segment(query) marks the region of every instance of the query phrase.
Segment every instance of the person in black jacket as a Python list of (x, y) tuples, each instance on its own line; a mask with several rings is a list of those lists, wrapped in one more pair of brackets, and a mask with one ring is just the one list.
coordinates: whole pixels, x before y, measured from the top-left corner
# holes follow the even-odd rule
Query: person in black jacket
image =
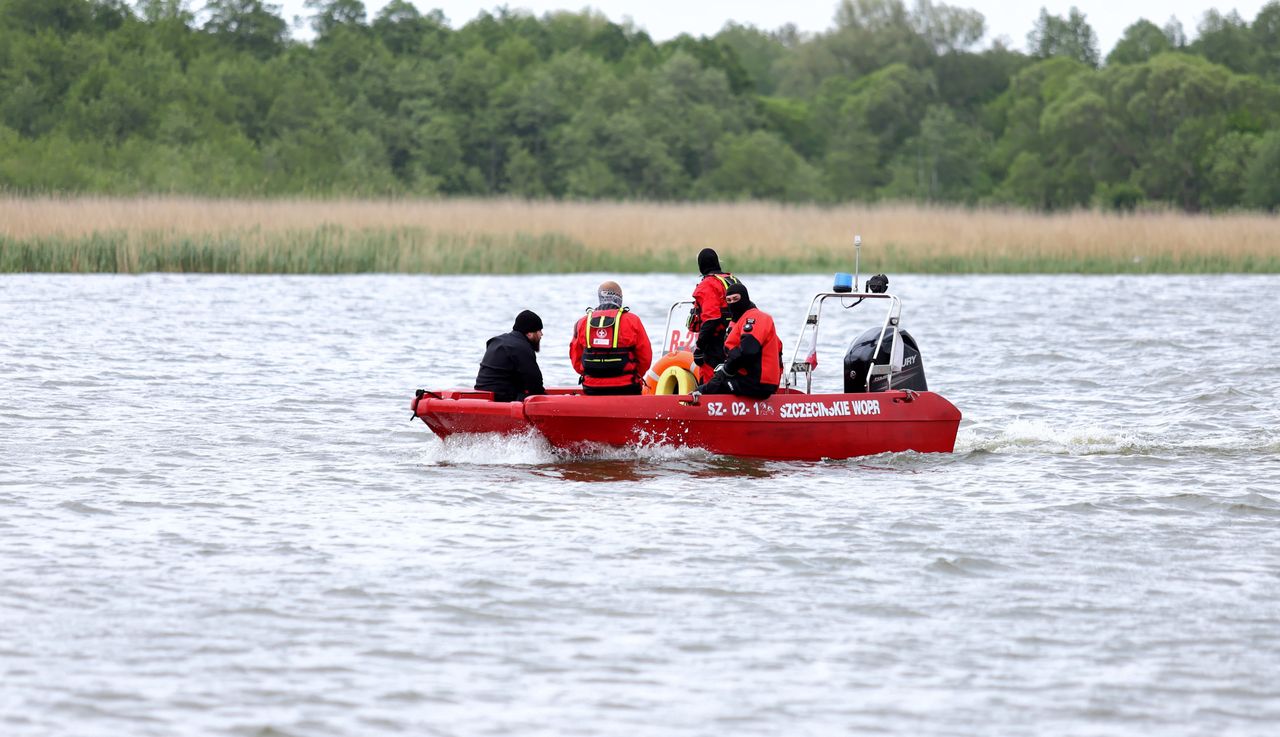
[(481, 362), (474, 389), (493, 392), (495, 402), (521, 401), (531, 395), (545, 394), (542, 374), (536, 360), (543, 332), (543, 324), (539, 316), (532, 311), (524, 310), (516, 317), (512, 331), (492, 338), (487, 341), (485, 354)]

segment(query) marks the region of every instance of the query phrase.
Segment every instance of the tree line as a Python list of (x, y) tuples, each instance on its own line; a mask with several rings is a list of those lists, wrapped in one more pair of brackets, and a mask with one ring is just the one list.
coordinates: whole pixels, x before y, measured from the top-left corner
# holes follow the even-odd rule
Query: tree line
[(449, 195), (587, 199), (843, 201), (888, 199), (971, 204), (1004, 204), (1049, 210), (1079, 207), (1131, 209), (1151, 203), (1190, 211), (1280, 207), (1280, 1), (1269, 2), (1253, 20), (1210, 10), (1190, 37), (1178, 22), (1135, 21), (1104, 57), (1087, 19), (1074, 8), (1065, 18), (1042, 10), (1022, 52), (998, 42), (981, 49), (985, 19), (976, 11), (925, 0), (840, 0), (830, 30), (812, 35), (729, 23), (716, 35), (655, 42), (643, 31), (592, 12), (523, 13), (498, 8), (454, 29), (439, 11), (423, 13), (407, 0), (394, 0), (371, 18), (361, 0), (307, 0), (314, 37), (297, 40), (276, 5), (260, 0), (141, 0), (0, 0), (0, 190), (23, 193), (176, 193), (217, 196)]

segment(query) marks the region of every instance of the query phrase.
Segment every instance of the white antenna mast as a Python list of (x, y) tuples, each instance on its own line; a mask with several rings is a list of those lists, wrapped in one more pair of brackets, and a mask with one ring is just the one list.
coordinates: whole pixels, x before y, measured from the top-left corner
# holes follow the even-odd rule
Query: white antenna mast
[(853, 285), (853, 292), (860, 292), (859, 285), (860, 250), (862, 242), (861, 235), (855, 234), (854, 242), (855, 248), (855, 269)]

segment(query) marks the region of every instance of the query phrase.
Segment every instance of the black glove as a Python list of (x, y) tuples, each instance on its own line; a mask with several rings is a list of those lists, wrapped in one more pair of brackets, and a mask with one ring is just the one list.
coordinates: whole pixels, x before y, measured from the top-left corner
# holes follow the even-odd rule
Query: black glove
[(700, 310), (696, 305), (690, 309), (690, 313), (686, 321), (686, 328), (692, 332), (696, 332), (700, 330), (702, 323), (700, 315)]
[(694, 365), (698, 366), (702, 366), (705, 360), (705, 355), (701, 350), (695, 349), (692, 354), (693, 360)]
[(730, 373), (726, 366), (727, 365), (723, 363), (715, 367), (714, 376), (719, 377), (724, 377), (726, 378), (730, 376)]

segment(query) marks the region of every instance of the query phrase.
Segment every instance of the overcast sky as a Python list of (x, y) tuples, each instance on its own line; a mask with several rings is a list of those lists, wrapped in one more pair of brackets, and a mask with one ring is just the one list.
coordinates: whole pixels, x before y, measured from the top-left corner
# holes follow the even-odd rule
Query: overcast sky
[[(508, 7), (528, 9), (539, 15), (552, 10), (595, 8), (616, 22), (628, 17), (658, 41), (665, 40), (685, 32), (695, 35), (713, 35), (729, 20), (770, 30), (791, 22), (804, 31), (822, 31), (831, 27), (837, 0), (598, 0), (589, 3), (573, 0), (510, 0)], [(1025, 50), (1027, 35), (1043, 6), (1051, 13), (1065, 16), (1073, 5), (1081, 10), (1099, 37), (1100, 49), (1104, 57), (1128, 26), (1142, 17), (1162, 26), (1173, 15), (1181, 21), (1189, 38), (1193, 38), (1201, 18), (1211, 7), (1225, 14), (1234, 8), (1250, 23), (1265, 4), (1264, 0), (1242, 0), (1238, 2), (1219, 2), (1215, 0), (1018, 0), (956, 0), (947, 4), (975, 9), (985, 15), (989, 40), (1004, 35), (1012, 48)], [(465, 2), (458, 0), (413, 0), (420, 10), (441, 9), (454, 29), (460, 27), (483, 10), (496, 8), (504, 3)], [(285, 19), (309, 15), (303, 0), (269, 0), (282, 6)], [(364, 0), (371, 20), (388, 0)]]

